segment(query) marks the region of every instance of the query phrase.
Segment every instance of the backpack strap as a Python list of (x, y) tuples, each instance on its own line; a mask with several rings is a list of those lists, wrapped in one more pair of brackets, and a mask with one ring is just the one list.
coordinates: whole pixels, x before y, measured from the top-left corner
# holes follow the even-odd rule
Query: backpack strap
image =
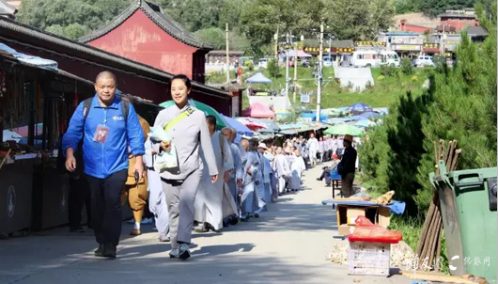
[(93, 99), (93, 97), (92, 97), (85, 99), (83, 102), (83, 121), (84, 121), (83, 125), (85, 125), (86, 119), (91, 108), (91, 104)]
[(124, 118), (125, 124), (126, 130), (127, 128), (127, 122), (129, 111), (129, 106), (130, 102), (129, 101), (122, 98), (121, 99), (121, 106), (122, 114)]

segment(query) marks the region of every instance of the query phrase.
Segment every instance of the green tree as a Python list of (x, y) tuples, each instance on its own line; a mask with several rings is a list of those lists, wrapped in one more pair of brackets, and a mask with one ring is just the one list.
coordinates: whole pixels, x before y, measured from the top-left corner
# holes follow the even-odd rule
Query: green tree
[(384, 0), (359, 0), (355, 1), (343, 0), (329, 1), (326, 6), (327, 14), (326, 13), (327, 23), (330, 27), (332, 32), (340, 39), (351, 39), (356, 40), (373, 39), (380, 30), (386, 30), (391, 23), (394, 12), (394, 8), (392, 0), (382, 1)]
[(83, 36), (88, 33), (88, 28), (78, 23), (73, 23), (64, 27), (64, 34), (67, 38), (75, 40)]
[(445, 12), (448, 9), (456, 9), (469, 8), (473, 7), (476, 2), (475, 0), (418, 0), (418, 7), (420, 11), (427, 15), (432, 17), (436, 17), (440, 14)]
[(274, 36), (278, 29), (280, 34), (281, 35), (291, 31), (292, 25), (295, 21), (293, 3), (289, 0), (254, 0), (253, 4), (248, 6), (242, 13), (241, 18), (241, 29), (250, 41), (253, 52), (257, 54), (262, 54), (261, 50), (266, 46), (274, 43)]
[(225, 32), (219, 28), (215, 27), (211, 27), (211, 28), (202, 29), (195, 32), (194, 35), (203, 42), (207, 43), (215, 49), (221, 49), (225, 48), (226, 45)]
[(395, 6), (395, 12), (398, 14), (402, 14), (406, 13), (419, 11), (418, 5), (418, 1), (414, 0), (396, 0), (395, 3), (394, 8)]
[(23, 23), (63, 36), (74, 39), (92, 30), (97, 29), (110, 21), (121, 12), (129, 5), (131, 0), (38, 0), (36, 1), (22, 1), (19, 11), (18, 20)]

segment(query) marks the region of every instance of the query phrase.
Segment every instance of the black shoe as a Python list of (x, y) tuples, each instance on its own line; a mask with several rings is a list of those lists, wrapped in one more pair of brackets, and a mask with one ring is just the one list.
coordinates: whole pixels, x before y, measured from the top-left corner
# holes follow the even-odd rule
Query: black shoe
[(94, 251), (94, 255), (98, 257), (102, 257), (104, 256), (103, 252), (104, 254), (104, 246), (103, 244), (99, 244), (99, 247)]
[(257, 213), (255, 213), (254, 216), (255, 218), (259, 218), (261, 216)]
[(107, 244), (109, 245), (104, 245), (103, 254), (104, 257), (111, 258), (116, 258), (116, 246), (112, 244)]
[(239, 220), (238, 221), (238, 217), (234, 216), (229, 220), (230, 225), (234, 225), (238, 224)]
[(182, 243), (179, 248), (179, 253), (178, 258), (182, 260), (185, 260), (189, 258), (190, 256), (190, 250), (188, 244)]

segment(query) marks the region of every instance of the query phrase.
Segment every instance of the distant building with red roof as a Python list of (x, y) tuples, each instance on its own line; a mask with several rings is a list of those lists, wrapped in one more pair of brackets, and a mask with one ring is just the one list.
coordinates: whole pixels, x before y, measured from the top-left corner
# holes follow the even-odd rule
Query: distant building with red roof
[(168, 15), (163, 13), (158, 5), (141, 0), (135, 0), (129, 7), (109, 24), (101, 29), (81, 38), (80, 41), (89, 45), (126, 58), (142, 63), (173, 74), (182, 73), (194, 80), (200, 82), (204, 82), (205, 55), (212, 49), (200, 41)]
[(440, 20), (440, 24), (435, 28), (439, 32), (459, 32), (469, 27), (475, 26), (479, 26), (479, 22), (477, 18), (473, 9), (466, 9), (464, 10), (448, 10), (444, 13), (439, 16)]

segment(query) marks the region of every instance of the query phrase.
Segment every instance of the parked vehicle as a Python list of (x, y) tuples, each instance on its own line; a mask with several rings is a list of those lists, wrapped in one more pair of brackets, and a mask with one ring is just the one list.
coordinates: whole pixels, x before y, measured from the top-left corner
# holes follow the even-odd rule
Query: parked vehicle
[(397, 53), (391, 50), (384, 50), (380, 52), (381, 60), (381, 65), (385, 65), (395, 67), (399, 67), (400, 65), (400, 58)]
[(269, 62), (268, 58), (262, 58), (260, 59), (259, 59), (258, 63), (258, 67), (261, 68), (262, 68), (266, 69), (268, 64), (268, 60)]
[(414, 61), (414, 66), (419, 67), (424, 67), (428, 66), (433, 67), (435, 66), (432, 56), (420, 54)]
[(377, 67), (380, 65), (381, 61), (381, 56), (377, 50), (367, 49), (365, 50), (356, 50), (353, 54), (351, 58), (351, 64), (355, 67)]

